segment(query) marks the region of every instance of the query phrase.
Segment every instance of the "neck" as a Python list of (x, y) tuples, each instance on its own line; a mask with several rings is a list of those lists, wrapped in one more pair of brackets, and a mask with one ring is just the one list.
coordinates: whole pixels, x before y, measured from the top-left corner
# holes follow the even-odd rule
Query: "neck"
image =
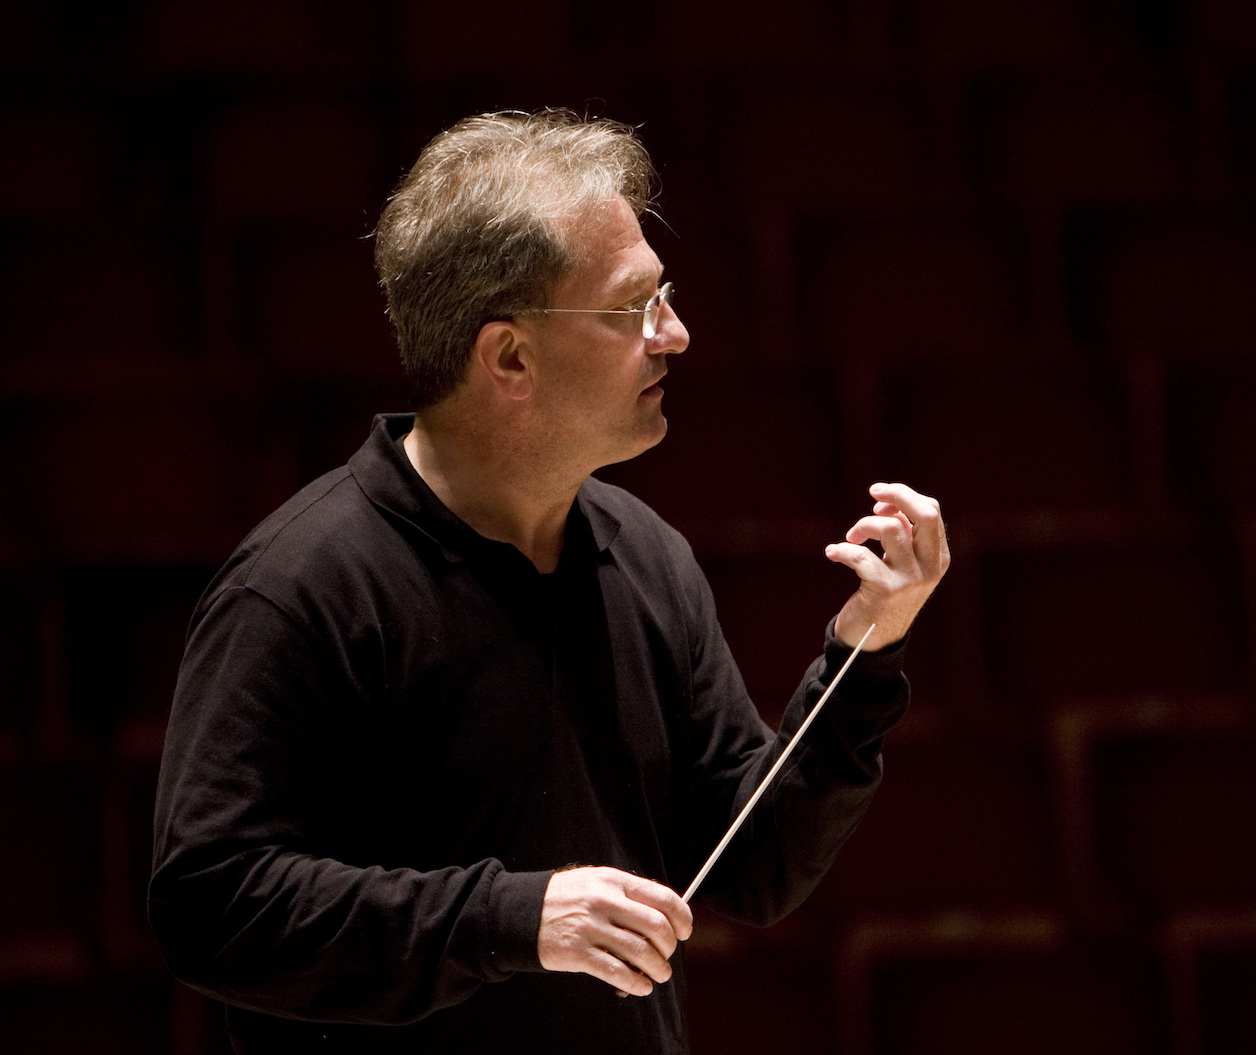
[(482, 536), (516, 546), (542, 574), (556, 570), (561, 555), (567, 518), (584, 477), (562, 480), (533, 462), (525, 445), (516, 444), (477, 425), (478, 415), (460, 415), (455, 407), (439, 406), (416, 413), (414, 425), (403, 444), (412, 465), (445, 506)]

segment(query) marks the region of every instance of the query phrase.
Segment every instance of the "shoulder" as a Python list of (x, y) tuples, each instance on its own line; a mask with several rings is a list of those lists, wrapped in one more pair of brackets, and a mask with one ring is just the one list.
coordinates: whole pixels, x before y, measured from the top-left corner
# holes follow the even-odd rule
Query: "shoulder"
[(281, 565), (291, 574), (303, 565), (324, 559), (339, 551), (357, 532), (346, 531), (370, 511), (370, 506), (347, 467), (341, 467), (318, 478), (303, 488), (258, 525), (242, 543), (232, 560), (244, 578), (255, 580)]
[(238, 587), (259, 595), (290, 615), (319, 607), (330, 596), (343, 596), (347, 588), (372, 575), (395, 545), (395, 532), (390, 530), (346, 466), (329, 472), (308, 484), (256, 527), (230, 557), (208, 589), (200, 607), (205, 608), (225, 592)]

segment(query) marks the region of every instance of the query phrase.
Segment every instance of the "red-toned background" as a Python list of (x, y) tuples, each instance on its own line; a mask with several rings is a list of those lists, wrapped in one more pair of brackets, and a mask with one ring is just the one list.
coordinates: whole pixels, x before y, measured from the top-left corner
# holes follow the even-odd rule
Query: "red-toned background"
[(471, 111), (563, 105), (636, 123), (662, 169), (664, 218), (647, 231), (667, 263), (694, 344), (668, 377), (666, 443), (608, 476), (631, 487), (689, 535), (712, 580), (728, 635), (763, 712), (775, 719), (850, 581), (821, 551), (866, 509), (873, 479), (900, 478), (943, 500), (956, 560), (911, 642), (915, 710), (888, 746), (885, 788), (823, 888), (787, 923), (758, 933), (705, 917), (691, 948), (695, 1054), (906, 1055), (1037, 1053), (1218, 1055), (1256, 1050), (1256, 715), (1251, 657), (1256, 595), (1256, 8), (1244, 0), (797, 0), (709, 5), (622, 0), (428, 4), (398, 0), (154, 0), (102, 5), (81, 0), (0, 8), (0, 1051), (212, 1055), (225, 1051), (217, 1009), (167, 979), (142, 917), (152, 785), (186, 618), (208, 576), (255, 520), (361, 443), (374, 410), (405, 408), (367, 239), (385, 195), (431, 134)]

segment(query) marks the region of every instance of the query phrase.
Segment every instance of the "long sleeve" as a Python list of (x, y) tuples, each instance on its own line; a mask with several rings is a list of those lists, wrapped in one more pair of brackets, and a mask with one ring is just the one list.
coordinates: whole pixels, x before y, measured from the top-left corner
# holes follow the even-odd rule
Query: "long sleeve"
[[(548, 872), (507, 872), (497, 860), (427, 871), (334, 859), (324, 852), (340, 838), (327, 821), (338, 814), (337, 750), (345, 746), (347, 708), (366, 706), (361, 688), (334, 660), (335, 650), (313, 640), (269, 601), (244, 587), (232, 587), (218, 596), (194, 627), (178, 684), (158, 789), (154, 875), (150, 887), (150, 916), (161, 946), (176, 976), (221, 999), (248, 1008), (296, 1017), (347, 1022), (402, 1023), (463, 1000), (485, 982), (501, 980), (514, 970), (538, 970), (535, 935)], [(414, 803), (414, 811), (437, 808), (435, 803)]]

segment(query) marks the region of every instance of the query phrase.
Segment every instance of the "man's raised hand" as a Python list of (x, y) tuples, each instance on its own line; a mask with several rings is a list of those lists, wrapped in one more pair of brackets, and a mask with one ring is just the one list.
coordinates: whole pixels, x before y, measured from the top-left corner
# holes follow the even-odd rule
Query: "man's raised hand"
[[(938, 502), (900, 483), (876, 483), (868, 490), (875, 501), (872, 515), (865, 516), (848, 530), (845, 542), (831, 544), (824, 550), (828, 559), (854, 569), (860, 580), (859, 589), (847, 600), (835, 620), (834, 635), (851, 648), (855, 646), (872, 623), (877, 627), (865, 648), (872, 651), (900, 641), (949, 566), (950, 556)], [(882, 551), (879, 555), (862, 544), (872, 539), (879, 543)]]

